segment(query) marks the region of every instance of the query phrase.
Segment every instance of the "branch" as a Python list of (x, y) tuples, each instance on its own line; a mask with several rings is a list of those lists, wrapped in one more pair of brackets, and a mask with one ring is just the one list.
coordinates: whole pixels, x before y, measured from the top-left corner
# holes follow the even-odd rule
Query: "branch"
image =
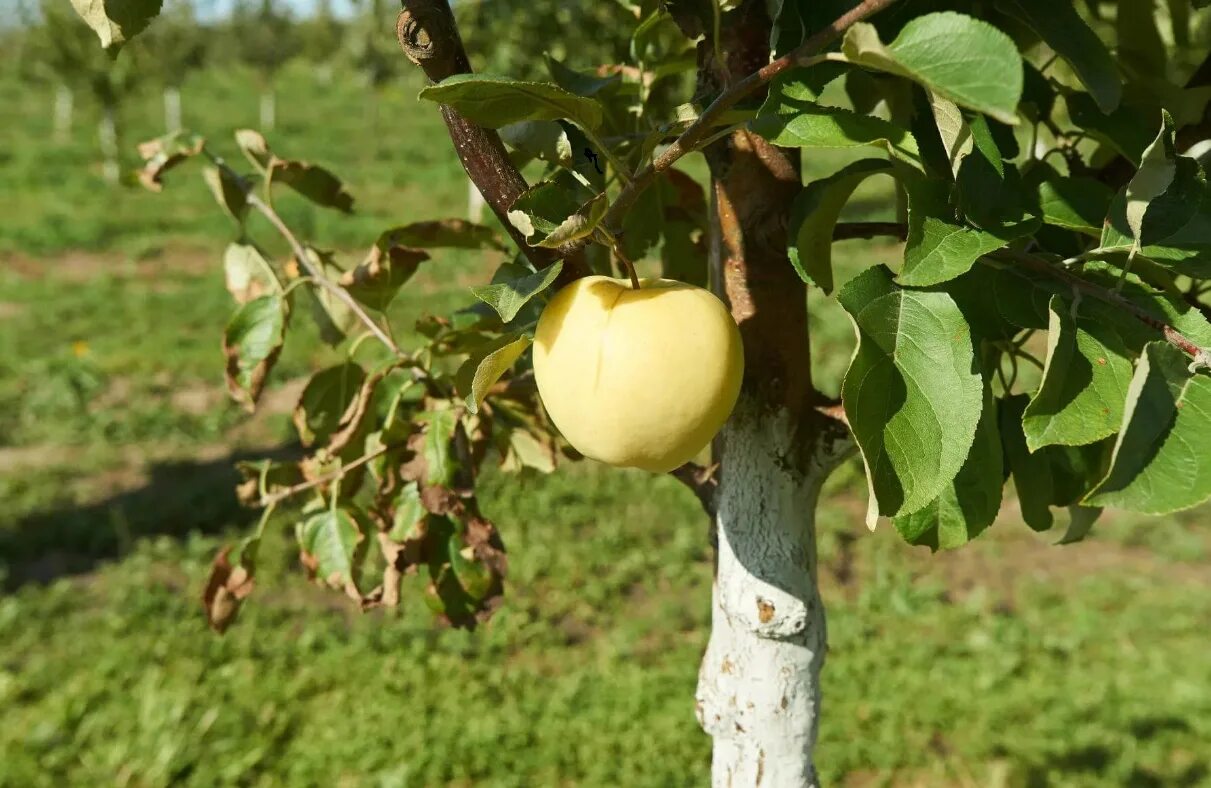
[[(1009, 249), (1003, 249), (990, 253), (988, 257), (1012, 263), (1049, 276), (1104, 302), (1116, 306), (1143, 323), (1161, 332), (1166, 341), (1189, 355), (1198, 363), (1211, 365), (1211, 351), (1204, 349), (1171, 326), (1120, 294), (1077, 276), (1038, 257)], [(863, 222), (859, 223), (837, 223), (832, 239), (868, 238), (876, 236), (889, 236), (906, 237), (907, 227), (903, 224), (891, 222)], [(1187, 295), (1186, 302), (1206, 315), (1211, 308)], [(822, 412), (835, 418), (837, 414), (818, 408)]]
[(308, 481), (293, 485), (278, 492), (264, 498), (260, 502), (261, 507), (271, 507), (285, 499), (299, 493), (330, 482), (342, 477), (348, 472), (369, 462), (393, 450), (404, 447), (405, 442), (383, 446), (342, 466), (336, 470)]
[(602, 221), (607, 228), (618, 230), (622, 218), (645, 188), (683, 156), (694, 151), (707, 136), (720, 117), (743, 98), (762, 87), (778, 75), (809, 60), (854, 24), (890, 5), (896, 0), (864, 0), (862, 2), (807, 39), (798, 47), (782, 57), (776, 59), (724, 90), (693, 124), (689, 127), (662, 153), (635, 176), (632, 182), (623, 189), (611, 205)]
[(1099, 300), (1119, 308), (1141, 322), (1160, 331), (1167, 342), (1189, 355), (1199, 364), (1211, 367), (1211, 353), (1163, 321), (1118, 293), (1095, 284), (1054, 265), (1045, 260), (1025, 253), (1005, 249), (989, 254), (992, 258), (1007, 261), (1025, 268), (1047, 275)]
[[(508, 211), (517, 198), (528, 189), (528, 184), (511, 160), (497, 132), (474, 124), (446, 104), (440, 109), (456, 152), (469, 178), (479, 190), (514, 242), (536, 268), (546, 268), (562, 256), (555, 250), (529, 246), (521, 233), (507, 218)], [(403, 0), (403, 9), (397, 19), (396, 32), (401, 47), (410, 60), (421, 68), (430, 82), (437, 83), (452, 75), (472, 72), (448, 0)], [(583, 260), (575, 257), (566, 261), (561, 280), (587, 275), (589, 271)]]
[(405, 356), (391, 338), (346, 289), (331, 281), (312, 261), (305, 248), (273, 208), (250, 191), (246, 196), (246, 202), (261, 213), (275, 228), (288, 243), (295, 257), (313, 279), (322, 287), (347, 306), (377, 339), (381, 342), (397, 357)]
[(286, 241), (295, 257), (318, 284), (347, 306), (369, 331), (397, 357), (405, 356), (395, 342), (352, 296), (346, 289), (331, 281), (311, 260), (305, 248), (277, 213), (273, 207), (255, 194), (244, 177), (233, 169), (221, 158), (203, 147), (203, 152), (210, 161), (243, 189), (246, 203), (262, 214)]

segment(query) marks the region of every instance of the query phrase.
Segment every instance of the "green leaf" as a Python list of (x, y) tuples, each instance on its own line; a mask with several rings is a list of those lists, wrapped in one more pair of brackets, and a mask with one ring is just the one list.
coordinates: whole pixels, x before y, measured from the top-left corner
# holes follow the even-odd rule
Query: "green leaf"
[(1105, 477), (1083, 502), (1087, 506), (1114, 507), (1150, 514), (1164, 514), (1193, 506), (1211, 498), (1211, 453), (1206, 450), (1207, 435), (1211, 435), (1211, 378), (1205, 373), (1190, 372), (1188, 356), (1166, 343), (1158, 341), (1148, 344), (1138, 363), (1129, 388), (1123, 420), (1113, 451), (1110, 468)]
[(99, 37), (102, 47), (117, 52), (123, 44), (145, 29), (151, 21), (161, 12), (162, 0), (72, 0), (72, 5), (80, 16)]
[(915, 177), (903, 180), (909, 199), (909, 224), (903, 266), (898, 278), (901, 284), (913, 286), (928, 286), (952, 279), (968, 271), (981, 256), (1004, 247), (1014, 237), (1031, 225), (1025, 224), (997, 234), (965, 225), (955, 219), (955, 211), (950, 202), (950, 185), (940, 180)]
[(504, 323), (510, 323), (527, 302), (550, 286), (557, 278), (562, 269), (562, 260), (553, 265), (535, 272), (528, 272), (523, 275), (482, 286), (475, 286), (470, 289), (473, 295), (496, 311)]
[(1033, 454), (1028, 449), (1022, 423), (1023, 413), (1029, 402), (1029, 396), (1020, 393), (998, 401), (998, 409), (1000, 432), (1004, 450), (1005, 461), (1013, 477), (1022, 518), (1030, 528), (1036, 531), (1046, 531), (1052, 527), (1054, 520), (1050, 506), (1055, 495), (1049, 459), (1052, 446)]
[(1069, 525), (1058, 544), (1072, 544), (1083, 540), (1088, 534), (1096, 520), (1101, 516), (1102, 508), (1073, 505), (1068, 507), (1070, 515)]
[(920, 155), (916, 141), (908, 131), (878, 117), (863, 115), (844, 109), (826, 106), (807, 101), (796, 101), (789, 98), (776, 107), (764, 107), (751, 123), (752, 130), (777, 145), (785, 147), (816, 148), (848, 148), (872, 145), (885, 148), (892, 156), (920, 168)]
[(928, 545), (932, 550), (957, 548), (973, 539), (994, 522), (999, 511), (1004, 480), (1002, 449), (996, 414), (990, 395), (986, 394), (983, 408), (970, 452), (954, 479), (937, 498), (918, 511), (895, 518), (894, 526), (904, 539), (913, 545)]
[(455, 377), (455, 386), (471, 413), (477, 413), (489, 390), (516, 361), (531, 343), (531, 338), (517, 333), (510, 333), (497, 338), (483, 346), (472, 351), (469, 358), (460, 366)]
[(339, 178), (329, 170), (305, 161), (290, 160), (278, 156), (270, 148), (264, 136), (255, 130), (241, 129), (235, 132), (236, 141), (246, 157), (264, 176), (268, 184), (279, 181), (316, 205), (332, 208), (345, 213), (352, 213), (353, 197), (345, 189)]
[(572, 93), (588, 98), (593, 97), (601, 93), (608, 93), (621, 84), (622, 78), (620, 73), (604, 77), (590, 75), (571, 69), (555, 58), (549, 53), (545, 53), (544, 58), (549, 73), (554, 81), (562, 88)]
[(1167, 64), (1166, 48), (1157, 26), (1155, 3), (1151, 0), (1118, 0), (1115, 21), (1118, 59), (1131, 71), (1138, 73), (1165, 75)]
[(963, 159), (975, 148), (971, 129), (968, 125), (958, 105), (939, 95), (927, 91), (932, 114), (953, 176), (957, 178)]
[(1022, 60), (1013, 42), (1007, 35), (988, 23), (954, 12), (924, 14), (906, 24), (892, 44), (883, 45), (873, 24), (855, 23), (846, 34), (841, 50), (851, 62), (911, 79), (931, 91), (960, 105), (989, 115), (1007, 124), (1016, 124), (1016, 108), (1021, 96), (1023, 76)]
[[(336, 345), (343, 341), (358, 319), (356, 315), (344, 301), (338, 298), (328, 289), (318, 285), (307, 290), (309, 297), (309, 311), (319, 330), (321, 338), (329, 344)], [(337, 263), (332, 252), (305, 245), (304, 249), (312, 265), (329, 281), (338, 282), (345, 277), (347, 272)], [(294, 266), (300, 269), (304, 268), (296, 258), (292, 258)]]
[(1074, 4), (1065, 0), (1054, 2), (1047, 0), (998, 0), (997, 5), (999, 9), (1021, 20), (1046, 42), (1051, 49), (1070, 64), (1103, 113), (1113, 112), (1119, 105), (1123, 89), (1116, 62), (1107, 48), (1076, 11)]
[(343, 507), (322, 511), (312, 516), (299, 525), (297, 535), (304, 560), (317, 579), (331, 587), (345, 590), (356, 596), (361, 554), (365, 546), (360, 516), (356, 511)]
[(424, 438), (423, 453), (427, 468), (427, 483), (431, 485), (448, 486), (453, 482), (458, 469), (458, 461), (451, 451), (451, 444), (458, 421), (456, 413), (452, 410), (430, 410), (417, 415), (417, 421), (427, 424)]
[(834, 281), (831, 256), (833, 232), (842, 210), (855, 189), (869, 176), (893, 172), (891, 163), (880, 159), (865, 159), (850, 164), (829, 177), (810, 182), (797, 197), (791, 207), (788, 232), (790, 239), (789, 258), (796, 271), (804, 282), (818, 286), (826, 293), (831, 293)]
[(243, 224), (248, 211), (247, 194), (243, 185), (226, 169), (207, 166), (202, 171), (203, 179), (216, 201), (230, 217), (239, 224)]
[(325, 444), (340, 426), (342, 417), (357, 395), (366, 377), (365, 371), (358, 365), (350, 362), (327, 368), (313, 375), (302, 392), (293, 413), (293, 420), (303, 445), (307, 447)]
[(394, 243), (390, 230), (380, 238), (365, 260), (353, 269), (341, 275), (337, 283), (343, 287), (359, 302), (377, 311), (385, 311), (400, 289), (415, 273), (421, 264), (431, 258), (425, 251)]
[(1167, 112), (1163, 112), (1162, 127), (1154, 141), (1144, 150), (1138, 170), (1126, 187), (1125, 217), (1136, 248), (1142, 245), (1144, 218), (1151, 202), (1165, 193), (1173, 182), (1177, 171), (1175, 160), (1177, 156), (1175, 142), (1175, 129), (1173, 119)]
[(224, 253), (223, 260), (226, 288), (238, 304), (244, 304), (265, 294), (281, 292), (282, 288), (272, 267), (259, 248), (249, 240), (244, 239), (229, 244)]
[(1034, 204), (1034, 196), (1023, 183), (1016, 167), (1009, 163), (1002, 163), (1000, 173), (978, 147), (963, 160), (956, 185), (958, 205), (968, 223), (1007, 241), (1033, 232), (1041, 222), (1035, 215), (1037, 208)]
[(574, 161), (574, 151), (565, 128), (558, 121), (524, 121), (503, 126), (498, 131), (503, 142), (512, 149), (520, 151), (530, 157), (569, 168)]
[(403, 485), (394, 500), (392, 526), (387, 536), (394, 542), (402, 543), (406, 540), (415, 536), (416, 527), (427, 514), (422, 503), (418, 484), (413, 481)]
[(1112, 325), (1095, 314), (1082, 314), (1080, 302), (1072, 306), (1059, 296), (1053, 296), (1049, 308), (1049, 328), (1046, 360), (1041, 384), (1024, 413), (1023, 426), (1029, 450), (1033, 452), (1046, 445), (1057, 444), (1074, 446), (1093, 443), (1116, 432), (1121, 422), (1125, 396), (1133, 372), (1130, 356), (1122, 338)]
[(525, 237), (530, 246), (554, 248), (590, 235), (605, 214), (608, 204), (605, 192), (594, 194), (573, 174), (565, 171), (527, 190), (513, 202), (507, 215), (509, 220)]
[(505, 246), (501, 241), (496, 231), (490, 227), (455, 218), (414, 222), (392, 228), (381, 233), (375, 244), (376, 248), (385, 250), (395, 245), (417, 249), (443, 248), (504, 250)]
[(351, 213), (354, 199), (345, 189), (339, 178), (330, 171), (320, 166), (301, 161), (276, 159), (269, 173), (269, 182), (282, 182), (317, 206), (332, 208), (345, 213)]
[(1037, 187), (1038, 200), (1043, 220), (1047, 224), (1058, 226), (1096, 237), (1100, 235), (1113, 197), (1113, 192), (1098, 180), (1090, 177), (1061, 176), (1052, 169), (1047, 172)]
[(224, 332), (223, 349), (226, 360), (226, 381), (230, 395), (248, 410), (253, 410), (271, 370), (281, 350), (284, 341), (287, 311), (285, 299), (278, 292), (256, 298), (241, 306), (232, 317)]
[[(1197, 278), (1206, 278), (1211, 271), (1211, 189), (1198, 162), (1187, 157), (1175, 157), (1175, 173), (1172, 181), (1164, 193), (1152, 199), (1148, 205), (1139, 228), (1140, 249), (1137, 254), (1147, 260)], [(1104, 253), (1129, 254), (1134, 247), (1137, 235), (1128, 223), (1126, 190), (1124, 188), (1112, 201), (1102, 233), (1099, 250)]]
[(164, 173), (202, 152), (205, 147), (205, 139), (199, 135), (184, 131), (176, 131), (138, 145), (137, 149), (144, 163), (138, 174), (138, 178), (141, 184), (150, 191), (157, 192), (162, 191), (162, 178)]
[(588, 130), (595, 131), (602, 123), (602, 107), (597, 101), (574, 94), (552, 83), (521, 81), (499, 76), (479, 74), (456, 74), (435, 85), (421, 89), (419, 98), (450, 106), (473, 123), (492, 129), (520, 121), (567, 119)]
[(1155, 127), (1137, 108), (1121, 103), (1112, 113), (1103, 113), (1089, 93), (1072, 91), (1065, 94), (1065, 101), (1070, 119), (1092, 137), (1108, 145), (1133, 163), (1138, 165), (1142, 152), (1155, 137)]
[(876, 515), (898, 516), (915, 512), (940, 495), (962, 467), (972, 445), (983, 404), (983, 387), (968, 326), (955, 301), (947, 293), (906, 290), (896, 286), (888, 269), (876, 266), (855, 277), (839, 292), (838, 299), (853, 321), (859, 342), (842, 386), (843, 405), (866, 465), (871, 495), (868, 523), (873, 524)]

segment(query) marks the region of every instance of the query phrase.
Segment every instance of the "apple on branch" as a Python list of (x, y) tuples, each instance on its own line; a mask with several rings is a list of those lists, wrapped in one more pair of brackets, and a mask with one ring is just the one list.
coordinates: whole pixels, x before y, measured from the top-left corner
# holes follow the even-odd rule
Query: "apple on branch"
[(643, 279), (638, 290), (628, 281), (592, 275), (575, 281), (557, 293), (539, 317), (534, 346), (534, 369), (539, 392), (550, 417), (571, 445), (586, 456), (611, 464), (665, 473), (691, 460), (711, 441), (729, 416), (738, 398), (743, 370), (742, 344), (737, 325), (722, 302), (705, 289), (669, 279)]

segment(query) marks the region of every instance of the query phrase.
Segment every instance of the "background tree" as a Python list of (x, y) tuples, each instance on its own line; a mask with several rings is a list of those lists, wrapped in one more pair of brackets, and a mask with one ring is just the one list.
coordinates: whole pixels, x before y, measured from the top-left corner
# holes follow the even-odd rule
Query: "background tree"
[(128, 51), (109, 54), (97, 48), (90, 29), (64, 4), (43, 0), (37, 11), (38, 24), (32, 25), (24, 39), (26, 48), (21, 59), (35, 78), (52, 80), (56, 87), (55, 108), (55, 135), (64, 140), (69, 137), (74, 93), (82, 91), (94, 101), (100, 110), (98, 136), (104, 177), (113, 184), (119, 181), (121, 168), (121, 121), (120, 112), (122, 101), (135, 90), (140, 80), (140, 70), (136, 62), (138, 51)]
[(232, 8), (225, 38), (235, 50), (236, 57), (254, 71), (260, 94), (259, 115), (261, 128), (271, 132), (276, 126), (276, 97), (274, 86), (278, 73), (299, 51), (301, 45), (296, 25), (282, 4), (273, 0), (238, 0)]
[(346, 32), (345, 23), (338, 19), (333, 12), (331, 0), (321, 0), (312, 14), (298, 23), (299, 55), (310, 65), (316, 68), (322, 82), (331, 80), (334, 61), (342, 49)]
[(148, 30), (138, 41), (144, 54), (143, 67), (162, 87), (163, 94), (165, 130), (169, 132), (180, 129), (182, 124), (181, 89), (190, 72), (200, 68), (205, 63), (208, 44), (208, 32), (198, 24), (193, 5), (189, 0), (177, 0), (168, 4)]
[[(239, 494), (266, 511), (256, 534), (218, 555), (204, 601), (212, 627), (228, 627), (253, 587), (257, 546), (270, 514), (302, 500), (292, 513), (304, 565), (313, 577), (369, 607), (398, 604), (410, 578), (426, 574), (420, 593), (445, 622), (474, 627), (499, 605), (507, 562), (501, 535), (476, 505), (475, 476), (489, 455), (507, 470), (548, 469), (573, 452), (559, 442), (539, 405), (526, 351), (550, 287), (617, 265), (634, 279), (634, 258), (680, 280), (706, 282), (728, 303), (744, 340), (745, 370), (739, 401), (714, 446), (711, 465), (675, 469), (713, 517), (717, 559), (711, 636), (699, 675), (696, 711), (713, 744), (716, 785), (812, 785), (826, 629), (817, 583), (814, 515), (825, 480), (845, 457), (861, 454), (869, 489), (868, 525), (889, 524), (910, 544), (957, 549), (992, 525), (1011, 477), (1026, 525), (1046, 531), (1066, 509), (1063, 544), (1082, 540), (1106, 506), (1157, 515), (1211, 499), (1211, 461), (1201, 447), (1211, 433), (1211, 310), (1205, 301), (1211, 256), (1211, 193), (1195, 151), (1211, 130), (1208, 56), (1173, 58), (1196, 7), (1166, 12), (1129, 0), (1082, 9), (1038, 0), (958, 4), (945, 11), (883, 0), (833, 5), (789, 0), (772, 9), (765, 1), (636, 3), (626, 66), (589, 72), (548, 57), (546, 81), (474, 76), (451, 12), (444, 0), (408, 0), (397, 27), (403, 49), (433, 83), (420, 96), (439, 105), (457, 155), (519, 253), (473, 293), (479, 302), (444, 318), (423, 318), (414, 326), (418, 350), (402, 351), (381, 313), (412, 274), (442, 247), (502, 248), (494, 230), (459, 221), (419, 222), (384, 230), (363, 260), (349, 265), (298, 237), (255, 185), (283, 187), (322, 206), (348, 212), (353, 200), (331, 172), (280, 156), (255, 131), (236, 132), (250, 171), (236, 171), (195, 135), (174, 134), (143, 146), (145, 184), (158, 189), (166, 170), (193, 156), (208, 160), (211, 190), (240, 227), (223, 260), (238, 305), (224, 334), (229, 389), (236, 400), (253, 407), (296, 316), (298, 288), (316, 292), (311, 315), (335, 343), (357, 331), (349, 360), (315, 374), (300, 399), (294, 420), (308, 455), (299, 463), (249, 465)], [(836, 399), (821, 390), (808, 333), (807, 285), (835, 298), (854, 326), (858, 343)], [(831, 262), (833, 242), (877, 235), (903, 239), (903, 257), (894, 268), (876, 262), (838, 288)], [(907, 202), (903, 221), (840, 222), (845, 203), (865, 178), (893, 177)], [(800, 157), (823, 148), (873, 149), (874, 154), (804, 185)], [(692, 101), (670, 107), (666, 93), (692, 54), (696, 73)], [(271, 261), (251, 239), (267, 229), (282, 236), (293, 255)], [(709, 196), (677, 163), (700, 151), (709, 169)], [(542, 181), (531, 188), (518, 166), (536, 160)], [(362, 339), (377, 340), (377, 356), (352, 357)]]

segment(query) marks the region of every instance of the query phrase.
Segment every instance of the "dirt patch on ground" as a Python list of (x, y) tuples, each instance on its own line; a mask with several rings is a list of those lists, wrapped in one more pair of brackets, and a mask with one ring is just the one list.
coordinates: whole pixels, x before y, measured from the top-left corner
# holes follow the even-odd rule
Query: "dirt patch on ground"
[[(1034, 533), (1022, 523), (1016, 499), (1008, 499), (990, 530), (968, 545), (931, 554), (928, 548), (897, 543), (896, 549), (906, 552), (902, 559), (916, 581), (938, 583), (949, 600), (960, 600), (977, 591), (990, 596), (994, 603), (1011, 610), (1016, 604), (1015, 594), (1024, 579), (1037, 584), (1052, 582), (1070, 583), (1085, 577), (1107, 574), (1125, 574), (1141, 577), (1163, 577), (1166, 582), (1211, 587), (1211, 568), (1204, 563), (1184, 563), (1160, 558), (1147, 549), (1098, 538), (1098, 525), (1114, 520), (1115, 512), (1106, 512), (1087, 540), (1069, 545), (1056, 545), (1064, 532), (1062, 522), (1046, 533)], [(852, 515), (853, 529), (837, 535), (839, 547), (822, 566), (823, 593), (854, 599), (874, 573), (871, 550), (863, 549), (860, 540), (874, 538), (899, 539), (894, 533), (870, 534), (862, 524), (866, 504), (857, 496), (847, 497), (841, 507)], [(878, 528), (892, 530), (891, 524), (881, 521)]]
[[(306, 376), (289, 380), (265, 392), (254, 414), (231, 429), (222, 441), (186, 447), (159, 448), (153, 445), (131, 445), (122, 448), (115, 459), (110, 447), (88, 447), (48, 444), (0, 448), (0, 474), (51, 470), (58, 467), (89, 466), (88, 454), (102, 451), (108, 458), (106, 470), (81, 480), (87, 486), (88, 498), (124, 492), (147, 483), (146, 469), (154, 464), (179, 460), (214, 461), (243, 449), (273, 444), (280, 438), (270, 426), (272, 418), (292, 411), (307, 381)], [(174, 408), (195, 415), (201, 415), (225, 405), (228, 396), (222, 387), (200, 385), (174, 391), (168, 396)], [(118, 378), (101, 397), (120, 403), (129, 386)]]
[(0, 267), (14, 272), (19, 276), (29, 279), (46, 279), (74, 283), (85, 282), (105, 275), (153, 280), (166, 274), (196, 276), (219, 270), (222, 250), (191, 246), (162, 248), (136, 258), (118, 252), (104, 252), (72, 251), (53, 257), (31, 257), (20, 254), (0, 255)]
[(22, 315), (26, 310), (26, 306), (22, 304), (13, 302), (0, 301), (0, 320), (11, 319)]

